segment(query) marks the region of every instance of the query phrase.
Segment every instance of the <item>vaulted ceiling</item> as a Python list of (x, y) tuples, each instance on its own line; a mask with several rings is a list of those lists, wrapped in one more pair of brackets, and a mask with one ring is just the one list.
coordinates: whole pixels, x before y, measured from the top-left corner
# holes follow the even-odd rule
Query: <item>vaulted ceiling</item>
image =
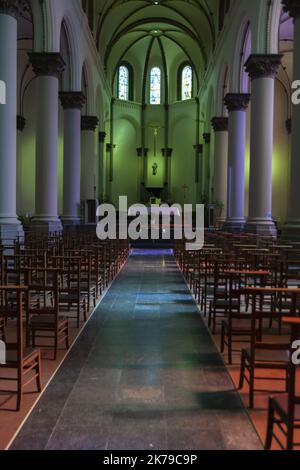
[(152, 53), (159, 50), (169, 66), (175, 59), (185, 60), (191, 63), (198, 75), (204, 72), (215, 44), (218, 19), (218, 0), (96, 0), (97, 7), (98, 23), (96, 38), (99, 51), (107, 71), (113, 74), (119, 63), (129, 57), (135, 56), (143, 60)]

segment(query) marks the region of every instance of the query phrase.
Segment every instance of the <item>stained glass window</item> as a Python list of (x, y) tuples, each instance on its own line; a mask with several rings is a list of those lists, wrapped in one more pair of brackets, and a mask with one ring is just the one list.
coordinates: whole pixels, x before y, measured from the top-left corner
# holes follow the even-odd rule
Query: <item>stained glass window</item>
[(127, 67), (123, 65), (119, 67), (118, 88), (118, 98), (121, 100), (128, 100), (129, 98), (129, 72)]
[(188, 65), (183, 68), (182, 73), (182, 100), (188, 100), (192, 98), (193, 77), (193, 74), (192, 67)]
[(160, 68), (156, 67), (155, 67), (151, 69), (150, 78), (150, 104), (153, 105), (157, 105), (161, 104), (161, 72)]

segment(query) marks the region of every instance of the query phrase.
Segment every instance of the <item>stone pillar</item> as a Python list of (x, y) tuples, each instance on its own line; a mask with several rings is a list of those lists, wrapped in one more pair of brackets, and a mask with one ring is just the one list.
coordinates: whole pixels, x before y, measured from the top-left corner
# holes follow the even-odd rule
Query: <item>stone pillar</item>
[(282, 55), (255, 55), (250, 56), (246, 64), (246, 70), (249, 74), (252, 81), (251, 137), (250, 156), (250, 175), (249, 198), (249, 217), (246, 226), (246, 231), (264, 235), (269, 235), (276, 236), (276, 229), (272, 217), (272, 168), (274, 129), (274, 109), (275, 87), (275, 79)]
[(1, 65), (0, 72), (1, 89), (0, 106), (0, 243), (8, 244), (12, 241), (24, 236), (22, 226), (17, 217), (16, 211), (17, 177), (17, 168), (16, 164), (17, 160), (17, 128), (16, 124), (17, 106), (17, 22), (16, 17), (18, 13), (17, 2), (11, 1), (2, 1), (0, 4), (0, 61)]
[(104, 180), (105, 182), (104, 168), (105, 150), (104, 146), (106, 135), (105, 131), (101, 131), (100, 133), (99, 131), (99, 141), (98, 170), (98, 197), (99, 201), (103, 201), (105, 193)]
[(97, 195), (96, 194), (96, 189), (95, 150), (95, 131), (98, 125), (98, 118), (95, 116), (82, 116), (81, 120), (82, 140), (82, 161), (84, 166), (83, 173), (83, 200), (95, 200)]
[(165, 160), (165, 167), (164, 188), (164, 196), (165, 200), (169, 200), (170, 198), (171, 184), (171, 159), (173, 151), (173, 148), (165, 148), (161, 150), (163, 156)]
[(80, 189), (81, 167), (81, 109), (85, 102), (85, 97), (82, 92), (61, 92), (60, 97), (61, 103), (64, 109), (64, 152), (63, 175), (63, 210), (62, 221), (65, 226), (70, 225), (76, 225), (80, 224)]
[(22, 216), (23, 212), (23, 189), (22, 185), (23, 169), (22, 146), (22, 134), (26, 124), (26, 120), (23, 116), (19, 115), (17, 117), (17, 175), (17, 213)]
[(250, 94), (244, 94), (228, 93), (225, 98), (225, 104), (229, 112), (228, 127), (228, 180), (227, 203), (227, 217), (225, 225), (226, 230), (231, 231), (240, 231), (244, 228), (245, 222), (244, 210), (245, 200), (245, 158), (246, 136), (246, 112), (250, 99)]
[(204, 143), (203, 152), (202, 181), (202, 185), (203, 195), (206, 199), (208, 204), (210, 197), (210, 150), (211, 134), (209, 133), (204, 133), (203, 135)]
[(200, 169), (202, 161), (203, 151), (203, 145), (201, 144), (197, 144), (194, 146), (195, 154), (195, 174), (196, 194), (196, 203), (199, 204), (201, 203), (202, 189), (202, 175)]
[(216, 117), (212, 119), (212, 125), (215, 132), (215, 153), (214, 176), (214, 202), (220, 205), (218, 217), (218, 222), (222, 224), (226, 221), (227, 213), (227, 193), (228, 163), (228, 117)]
[(31, 221), (32, 229), (39, 231), (54, 232), (58, 232), (62, 230), (62, 225), (58, 215), (58, 101), (59, 79), (60, 74), (64, 71), (65, 65), (64, 61), (59, 53), (29, 53), (29, 57), (34, 71), (37, 77), (36, 82), (36, 100), (37, 104), (36, 111), (37, 120), (36, 131), (36, 182), (35, 205), (35, 215)]
[[(283, 229), (283, 237), (300, 241), (300, 160), (299, 156), (300, 152), (300, 105), (293, 105), (292, 112), (291, 141), (291, 153), (290, 186), (288, 209), (288, 219), (286, 224)], [(300, 5), (298, 0), (284, 0), (283, 2), (285, 9), (294, 19), (294, 80), (300, 80)]]

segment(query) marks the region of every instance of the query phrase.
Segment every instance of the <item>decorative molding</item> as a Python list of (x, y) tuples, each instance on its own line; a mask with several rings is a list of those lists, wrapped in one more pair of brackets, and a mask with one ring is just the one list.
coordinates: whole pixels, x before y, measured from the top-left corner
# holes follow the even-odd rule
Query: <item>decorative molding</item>
[(228, 131), (228, 118), (226, 117), (214, 117), (211, 121), (212, 126), (215, 132), (221, 132)]
[(106, 146), (106, 152), (109, 153), (114, 149), (116, 148), (116, 145), (110, 144), (112, 143), (107, 143)]
[(211, 141), (211, 134), (209, 133), (204, 133), (203, 136), (204, 141), (206, 145), (209, 145)]
[(295, 19), (296, 19), (300, 18), (300, 5), (299, 0), (283, 0), (282, 3), (284, 7), (284, 11), (289, 13), (289, 15)]
[(32, 52), (27, 54), (30, 60), (34, 73), (38, 76), (54, 76), (58, 77), (62, 74), (65, 69), (66, 65), (60, 53), (48, 53)]
[(17, 18), (21, 12), (22, 11), (27, 8), (26, 1), (24, 0), (0, 0), (0, 14), (5, 14)]
[(100, 143), (104, 143), (106, 136), (106, 132), (102, 131), (100, 131), (98, 135), (99, 137), (99, 141)]
[(17, 117), (17, 130), (21, 132), (23, 132), (24, 129), (26, 124), (26, 120), (23, 116), (19, 115)]
[(95, 116), (82, 116), (81, 119), (81, 130), (84, 131), (95, 131), (97, 126), (98, 126), (99, 121), (97, 117)]
[(225, 96), (225, 98), (224, 102), (229, 112), (238, 111), (245, 111), (247, 108), (249, 104), (251, 98), (251, 94), (230, 93)]
[(136, 149), (137, 151), (137, 156), (140, 157), (144, 157), (142, 156), (147, 157), (148, 155), (149, 150), (148, 148), (144, 148), (141, 147)]
[(120, 107), (118, 108), (129, 109), (137, 109), (139, 110), (142, 104), (130, 101), (115, 99), (114, 105)]
[(253, 80), (261, 78), (275, 78), (277, 74), (279, 66), (280, 66), (283, 55), (275, 54), (254, 54), (250, 56), (245, 64), (245, 68), (251, 79)]
[(62, 105), (64, 109), (74, 109), (74, 108), (78, 109), (82, 109), (86, 101), (85, 95), (81, 92), (60, 92), (59, 95), (60, 100)]
[(174, 148), (165, 148), (161, 150), (162, 152), (163, 157), (167, 156), (168, 157), (172, 157), (173, 149)]

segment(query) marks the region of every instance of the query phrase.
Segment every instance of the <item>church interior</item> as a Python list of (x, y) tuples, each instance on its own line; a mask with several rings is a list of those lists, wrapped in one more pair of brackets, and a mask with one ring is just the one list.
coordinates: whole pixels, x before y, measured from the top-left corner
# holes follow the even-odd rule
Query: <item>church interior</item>
[[(41, 0), (0, 0), (0, 450), (225, 451), (299, 450), (300, 446), (300, 67), (300, 0)], [(187, 249), (186, 239), (174, 236), (176, 220), (170, 217), (171, 230), (167, 233), (160, 218), (160, 239), (126, 239), (117, 232), (114, 239), (98, 237), (99, 205), (115, 207), (118, 219), (120, 197), (126, 197), (128, 206), (193, 207), (193, 229), (196, 207), (203, 207), (203, 247), (193, 250)]]

